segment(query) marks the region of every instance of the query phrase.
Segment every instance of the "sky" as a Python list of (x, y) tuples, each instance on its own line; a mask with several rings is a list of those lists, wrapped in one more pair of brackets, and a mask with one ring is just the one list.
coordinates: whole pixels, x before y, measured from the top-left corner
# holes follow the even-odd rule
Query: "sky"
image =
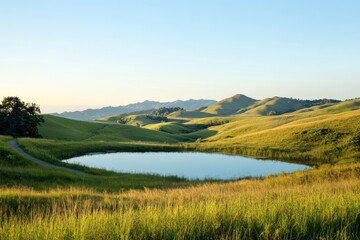
[(122, 1), (90, 0), (24, 1), (0, 1), (0, 98), (8, 96), (19, 96), (23, 101), (38, 103), (43, 112), (61, 112), (67, 110), (82, 110), (90, 107), (115, 106), (147, 100), (170, 101), (181, 99), (210, 99), (219, 100), (237, 94), (242, 94), (258, 99), (277, 96), (311, 99), (327, 98), (348, 99), (360, 96), (360, 0), (274, 0), (234, 1), (188, 0), (160, 1), (156, 0)]

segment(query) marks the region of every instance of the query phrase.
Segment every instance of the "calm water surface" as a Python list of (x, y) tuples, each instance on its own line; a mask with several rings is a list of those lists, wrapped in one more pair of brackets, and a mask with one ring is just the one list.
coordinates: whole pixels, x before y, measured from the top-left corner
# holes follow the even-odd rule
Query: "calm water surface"
[(265, 176), (269, 174), (277, 174), (283, 172), (287, 173), (311, 168), (305, 165), (286, 163), (277, 161), (265, 160), (261, 160), (240, 156), (218, 154), (187, 152), (157, 152), (135, 153), (122, 152), (120, 153), (92, 154), (65, 160), (65, 162), (78, 164), (86, 166), (112, 170), (118, 172), (141, 173), (147, 173), (165, 175), (174, 175), (191, 179), (203, 179), (207, 178), (224, 179), (224, 180), (245, 177), (256, 177)]

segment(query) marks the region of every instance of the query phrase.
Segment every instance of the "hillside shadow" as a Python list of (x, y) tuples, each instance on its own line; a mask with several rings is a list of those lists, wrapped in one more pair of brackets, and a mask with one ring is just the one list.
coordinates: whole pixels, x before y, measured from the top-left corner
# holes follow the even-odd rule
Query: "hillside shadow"
[(218, 132), (218, 131), (206, 129), (204, 129), (202, 130), (196, 131), (191, 133), (183, 134), (181, 134), (182, 136), (187, 137), (194, 140), (201, 139), (205, 139), (213, 136), (217, 134)]

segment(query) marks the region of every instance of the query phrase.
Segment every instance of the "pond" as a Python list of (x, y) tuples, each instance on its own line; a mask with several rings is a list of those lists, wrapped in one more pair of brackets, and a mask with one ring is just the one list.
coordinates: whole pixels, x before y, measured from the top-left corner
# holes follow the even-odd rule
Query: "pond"
[(119, 153), (93, 154), (72, 158), (64, 161), (68, 163), (74, 163), (90, 167), (100, 168), (117, 172), (138, 173), (144, 173), (157, 174), (165, 176), (171, 175), (191, 179), (198, 179), (202, 180), (207, 178), (227, 180), (248, 177), (262, 177), (271, 174), (277, 174), (283, 172), (288, 173), (301, 170), (310, 169), (310, 167), (303, 165), (270, 160), (260, 160), (248, 157), (220, 154), (192, 152), (150, 152), (140, 153), (121, 152)]

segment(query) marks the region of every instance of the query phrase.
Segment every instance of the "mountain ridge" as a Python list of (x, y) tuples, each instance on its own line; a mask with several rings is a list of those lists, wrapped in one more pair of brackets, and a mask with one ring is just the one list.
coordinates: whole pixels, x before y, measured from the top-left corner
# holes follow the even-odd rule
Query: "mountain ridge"
[(155, 109), (162, 107), (179, 107), (183, 108), (187, 110), (193, 110), (202, 107), (211, 105), (216, 103), (217, 101), (209, 99), (191, 99), (187, 100), (178, 100), (170, 102), (163, 102), (146, 100), (146, 101), (117, 106), (107, 106), (102, 108), (92, 109), (88, 109), (81, 111), (68, 111), (60, 113), (50, 113), (50, 115), (71, 119), (78, 120), (95, 120), (112, 115), (116, 114), (136, 112), (141, 111)]
[(266, 115), (280, 115), (285, 113), (292, 112), (305, 108), (313, 106), (328, 104), (332, 104), (341, 102), (340, 100), (330, 99), (320, 99), (310, 100), (298, 99), (286, 97), (281, 97), (277, 96), (260, 100), (257, 100), (247, 96), (241, 94), (237, 94), (233, 96), (222, 100), (201, 110), (201, 112), (213, 114), (219, 116), (233, 115), (246, 113), (247, 114), (252, 114), (265, 116)]

